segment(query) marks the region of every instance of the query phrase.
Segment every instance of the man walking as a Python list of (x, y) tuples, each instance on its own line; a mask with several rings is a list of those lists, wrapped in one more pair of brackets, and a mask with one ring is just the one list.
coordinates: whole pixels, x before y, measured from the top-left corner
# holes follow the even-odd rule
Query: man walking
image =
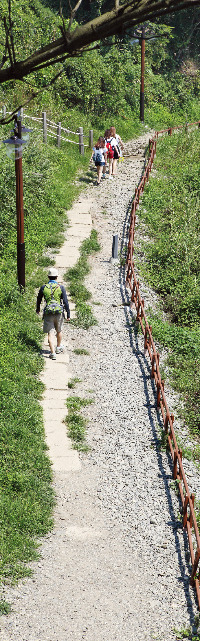
[[(58, 275), (58, 271), (54, 268), (50, 268), (48, 274), (49, 282), (40, 288), (37, 298), (37, 302), (36, 313), (39, 314), (40, 310), (40, 305), (43, 297), (44, 297), (46, 304), (44, 308), (43, 315), (44, 322), (43, 327), (43, 332), (48, 334), (48, 341), (50, 349), (50, 358), (54, 360), (56, 359), (56, 353), (58, 354), (64, 351), (64, 348), (62, 344), (62, 328), (64, 317), (64, 308), (67, 313), (67, 320), (70, 320), (70, 310), (66, 292), (64, 286), (59, 284), (57, 281)], [(57, 339), (57, 346), (55, 351), (52, 337), (52, 330), (56, 329)]]

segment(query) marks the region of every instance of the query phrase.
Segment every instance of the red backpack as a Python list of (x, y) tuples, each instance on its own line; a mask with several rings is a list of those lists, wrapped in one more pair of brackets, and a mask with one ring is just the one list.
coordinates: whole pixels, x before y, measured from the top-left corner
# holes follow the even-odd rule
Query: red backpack
[(114, 148), (112, 146), (110, 141), (109, 140), (106, 144), (107, 151), (108, 157), (109, 159), (113, 159), (114, 157)]

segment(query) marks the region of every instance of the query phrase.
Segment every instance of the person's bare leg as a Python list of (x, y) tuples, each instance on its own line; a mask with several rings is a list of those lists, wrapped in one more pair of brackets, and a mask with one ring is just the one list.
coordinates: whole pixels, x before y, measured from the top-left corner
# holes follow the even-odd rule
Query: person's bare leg
[(115, 159), (114, 158), (113, 163), (112, 175), (116, 175), (117, 169), (117, 159)]
[(51, 353), (54, 353), (55, 349), (54, 351), (54, 346), (52, 338), (53, 338), (53, 334), (54, 333), (50, 332), (48, 334), (48, 341)]
[(99, 184), (102, 176), (103, 166), (102, 164), (99, 168)]
[(105, 154), (104, 158), (105, 156), (105, 165), (103, 165), (103, 176), (105, 176), (107, 167), (107, 154)]
[(61, 332), (57, 332), (57, 347), (60, 347), (62, 340), (62, 332), (60, 331)]
[(112, 174), (113, 160), (114, 159), (109, 159), (109, 178)]

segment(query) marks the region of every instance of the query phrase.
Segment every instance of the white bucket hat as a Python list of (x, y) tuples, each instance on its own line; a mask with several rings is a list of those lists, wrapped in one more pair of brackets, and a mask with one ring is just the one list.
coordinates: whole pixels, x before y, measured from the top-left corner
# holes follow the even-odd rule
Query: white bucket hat
[(58, 272), (56, 268), (53, 267), (49, 269), (48, 276), (49, 277), (53, 278), (54, 277), (58, 277)]

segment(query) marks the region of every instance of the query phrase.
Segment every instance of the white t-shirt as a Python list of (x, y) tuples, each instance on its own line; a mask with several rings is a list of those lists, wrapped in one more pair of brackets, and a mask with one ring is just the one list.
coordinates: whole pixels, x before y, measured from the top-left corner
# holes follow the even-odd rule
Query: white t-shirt
[(118, 143), (116, 138), (114, 137), (110, 137), (107, 142), (110, 142), (112, 147), (117, 147)]

